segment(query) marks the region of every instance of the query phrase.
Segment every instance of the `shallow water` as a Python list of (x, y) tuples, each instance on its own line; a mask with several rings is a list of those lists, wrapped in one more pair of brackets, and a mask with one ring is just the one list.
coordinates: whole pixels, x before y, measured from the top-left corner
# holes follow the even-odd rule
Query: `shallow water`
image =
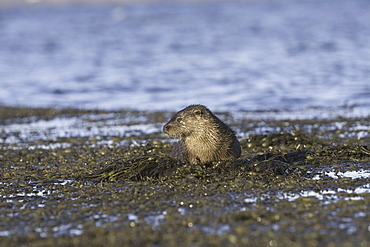
[[(35, 118), (31, 123), (27, 121), (22, 123), (22, 119), (17, 120), (20, 122), (4, 125), (0, 125), (0, 136), (3, 141), (3, 145), (13, 148), (44, 149), (67, 148), (71, 146), (68, 139), (93, 139), (90, 147), (107, 146), (113, 147), (117, 145), (121, 146), (134, 143), (137, 145), (142, 145), (151, 139), (134, 140), (140, 136), (144, 136), (157, 135), (161, 137), (167, 137), (162, 132), (162, 127), (164, 123), (152, 123), (150, 117), (144, 112), (138, 115), (133, 116), (117, 112), (113, 113), (101, 114), (97, 115), (91, 114), (87, 114), (77, 117), (58, 117), (48, 120), (39, 119)], [(259, 134), (277, 133), (284, 131), (294, 132), (300, 129), (310, 133), (317, 131), (321, 132), (320, 138), (329, 138), (333, 135), (333, 131), (342, 132), (338, 135), (343, 139), (350, 138), (359, 140), (368, 136), (370, 132), (370, 127), (367, 121), (358, 121), (344, 118), (335, 122), (335, 118), (349, 116), (353, 118), (354, 114), (343, 111), (335, 111), (320, 109), (313, 111), (302, 111), (258, 112), (239, 112), (233, 115), (232, 126), (239, 139), (245, 139), (254, 134), (261, 135)], [(288, 121), (302, 121), (306, 120), (313, 121), (318, 118), (329, 119), (333, 118), (334, 120), (318, 125), (304, 124), (300, 127), (295, 126)], [(274, 123), (275, 120), (280, 121), (285, 121), (283, 127)], [(220, 118), (227, 121), (228, 115), (221, 113)], [(250, 122), (244, 123), (247, 118)], [(165, 114), (169, 119), (170, 114)], [(119, 142), (114, 138), (120, 138)]]
[(359, 106), (362, 115), (369, 114), (370, 102), (370, 85), (368, 81), (370, 74), (370, 27), (369, 2), (365, 0), (317, 1), (216, 2), (198, 3), (168, 3), (53, 7), (1, 9), (0, 14), (0, 104), (36, 106), (68, 106), (113, 109), (126, 108), (135, 109), (176, 110), (192, 103), (203, 103), (216, 110), (299, 109), (315, 106), (336, 108), (340, 106)]

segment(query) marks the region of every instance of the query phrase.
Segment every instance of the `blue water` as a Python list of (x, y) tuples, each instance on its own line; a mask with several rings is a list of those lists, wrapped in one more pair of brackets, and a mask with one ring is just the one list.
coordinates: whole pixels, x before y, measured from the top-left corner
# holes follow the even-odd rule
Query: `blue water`
[(302, 109), (309, 107), (337, 107), (348, 105), (370, 110), (370, 0), (335, 0), (305, 1), (295, 1), (176, 3), (51, 7), (1, 9), (0, 17), (0, 104), (11, 105), (53, 107), (64, 106), (111, 109), (129, 108), (143, 110), (176, 110), (192, 103), (202, 103), (213, 109), (227, 110)]

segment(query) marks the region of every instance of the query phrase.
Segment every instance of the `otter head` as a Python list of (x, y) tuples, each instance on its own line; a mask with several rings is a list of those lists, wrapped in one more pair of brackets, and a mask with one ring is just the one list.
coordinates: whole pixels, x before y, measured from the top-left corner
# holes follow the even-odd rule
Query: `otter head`
[(202, 129), (202, 125), (206, 124), (210, 118), (210, 114), (212, 114), (205, 106), (201, 105), (191, 105), (176, 113), (163, 127), (163, 132), (168, 135), (175, 137), (181, 138), (185, 138), (194, 134), (198, 131)]

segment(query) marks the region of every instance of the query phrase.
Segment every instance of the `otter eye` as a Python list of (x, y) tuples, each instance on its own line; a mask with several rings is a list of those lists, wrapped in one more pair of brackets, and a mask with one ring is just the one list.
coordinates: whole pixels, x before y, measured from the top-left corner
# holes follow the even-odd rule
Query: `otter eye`
[(177, 117), (176, 120), (176, 121), (180, 123), (182, 120), (182, 118), (181, 117)]

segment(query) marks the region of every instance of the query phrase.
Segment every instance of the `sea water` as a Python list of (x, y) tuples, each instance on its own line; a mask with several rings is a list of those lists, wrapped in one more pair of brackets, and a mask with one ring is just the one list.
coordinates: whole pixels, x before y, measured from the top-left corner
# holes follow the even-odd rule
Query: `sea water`
[(61, 7), (19, 7), (0, 10), (0, 104), (16, 106), (98, 108), (107, 109), (168, 110), (175, 111), (189, 104), (202, 103), (213, 109), (229, 111), (244, 110), (286, 109), (297, 110), (316, 107), (354, 107), (362, 109), (361, 115), (370, 113), (370, 2), (365, 0), (279, 1), (224, 1), (216, 2), (136, 3), (121, 5), (72, 5)]

